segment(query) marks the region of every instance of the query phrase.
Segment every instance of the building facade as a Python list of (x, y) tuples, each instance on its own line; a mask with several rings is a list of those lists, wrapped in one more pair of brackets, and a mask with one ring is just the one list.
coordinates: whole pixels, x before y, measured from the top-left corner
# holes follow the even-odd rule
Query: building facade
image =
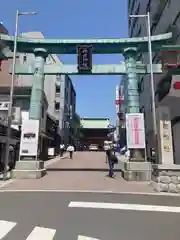
[[(173, 38), (172, 36), (171, 44), (180, 44), (180, 1), (176, 0), (130, 0), (128, 2), (128, 15), (134, 14), (132, 15), (146, 14), (149, 10), (151, 17), (151, 35), (164, 34), (162, 33), (172, 32)], [(173, 88), (174, 81), (180, 80), (180, 76), (172, 76), (168, 74), (165, 70), (162, 75), (154, 75), (155, 94), (156, 102), (156, 114), (157, 122), (161, 121), (160, 120), (158, 112), (166, 109), (167, 115), (171, 124), (173, 144), (174, 158), (174, 164), (180, 164), (180, 151), (178, 146), (180, 139), (180, 108), (178, 107), (180, 103), (180, 93)], [(153, 124), (152, 113), (150, 76), (147, 75), (139, 77), (140, 110), (140, 112), (144, 113), (145, 119), (146, 138), (148, 151), (156, 146), (153, 140)], [(131, 18), (129, 21), (129, 37), (142, 37), (147, 36), (147, 27), (145, 18)], [(145, 63), (149, 63), (149, 59), (148, 54), (144, 54), (140, 53), (136, 59)], [(153, 63), (161, 63), (162, 59), (162, 53), (153, 53)], [(168, 62), (171, 58), (175, 60), (176, 56), (174, 56), (170, 52), (165, 54)], [(174, 54), (179, 55), (179, 52)]]
[(63, 75), (65, 76), (61, 76), (60, 81), (60, 101), (58, 105), (57, 103), (56, 111), (60, 112), (59, 113), (59, 124), (61, 131), (62, 141), (65, 143), (63, 144), (67, 144), (71, 142), (73, 143), (74, 142), (73, 137), (74, 139), (74, 121), (76, 110), (76, 93), (72, 82), (70, 77), (67, 75)]
[[(45, 104), (42, 110), (43, 122), (43, 128), (46, 129), (45, 124), (48, 115), (52, 119), (58, 123), (58, 127), (57, 131), (61, 136), (62, 140), (67, 144), (70, 142), (73, 137), (73, 120), (76, 108), (76, 93), (73, 85), (71, 80), (69, 76), (51, 75), (46, 75), (44, 83), (44, 100)], [(15, 87), (13, 105), (16, 111), (20, 109), (20, 115), (21, 120), (28, 117), (28, 115), (30, 104), (30, 100), (33, 76), (16, 76), (15, 81)], [(11, 75), (9, 74), (9, 70), (12, 64), (12, 59), (1, 61), (2, 70), (0, 72), (0, 116), (6, 123), (6, 119), (8, 107), (5, 110), (3, 107), (5, 103), (8, 103), (9, 99), (9, 93), (11, 81)], [(24, 64), (33, 65), (35, 59), (34, 54), (18, 54), (16, 64)], [(46, 65), (58, 65), (63, 64), (60, 60), (57, 55), (53, 54), (49, 54), (46, 60)], [(41, 32), (28, 32), (26, 33), (22, 33), (22, 37), (29, 38), (44, 38)], [(4, 29), (4, 33), (8, 34)], [(17, 125), (20, 123), (16, 123)]]
[[(61, 136), (61, 140), (66, 144), (72, 141), (74, 134), (73, 121), (76, 110), (76, 93), (71, 79), (68, 75), (64, 75), (50, 76), (46, 75), (44, 83), (44, 91), (47, 98), (48, 104), (48, 113), (55, 118), (59, 125), (59, 132)], [(33, 64), (35, 58), (33, 54), (20, 54), (20, 64)], [(16, 82), (19, 85), (23, 86), (28, 84), (32, 87), (32, 76), (19, 76)], [(49, 54), (46, 60), (47, 65), (57, 65), (63, 64), (58, 57), (54, 54)], [(31, 33), (22, 33), (23, 37), (34, 38), (44, 38), (43, 33), (33, 32), (35, 33), (29, 32)]]

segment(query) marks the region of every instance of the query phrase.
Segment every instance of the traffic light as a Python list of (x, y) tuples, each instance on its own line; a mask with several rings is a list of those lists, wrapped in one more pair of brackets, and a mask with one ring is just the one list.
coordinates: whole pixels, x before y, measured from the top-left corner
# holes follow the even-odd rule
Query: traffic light
[(78, 62), (78, 69), (79, 73), (84, 73), (93, 71), (92, 70), (92, 46), (90, 45), (81, 45), (77, 46)]

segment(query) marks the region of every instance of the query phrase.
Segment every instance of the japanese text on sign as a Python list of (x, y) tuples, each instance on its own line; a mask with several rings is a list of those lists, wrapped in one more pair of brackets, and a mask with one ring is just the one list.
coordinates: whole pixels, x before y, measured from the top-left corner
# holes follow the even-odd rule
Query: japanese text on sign
[(90, 45), (79, 45), (81, 46), (77, 46), (78, 58), (78, 70), (79, 72), (84, 71), (82, 72), (87, 71), (91, 71), (92, 69), (92, 46)]
[(126, 114), (126, 125), (127, 143), (127, 147), (130, 149), (141, 149), (145, 148), (145, 137), (144, 120), (144, 116), (142, 113), (136, 114)]

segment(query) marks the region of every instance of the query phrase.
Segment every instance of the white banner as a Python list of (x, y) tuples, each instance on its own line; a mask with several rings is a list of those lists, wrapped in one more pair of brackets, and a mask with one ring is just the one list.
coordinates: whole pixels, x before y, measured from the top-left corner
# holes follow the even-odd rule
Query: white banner
[(21, 141), (20, 144), (20, 156), (37, 156), (38, 147), (39, 133), (39, 120), (24, 120), (22, 123)]
[(144, 149), (145, 147), (145, 136), (144, 119), (144, 114), (142, 113), (129, 113), (131, 114), (126, 114), (126, 128), (127, 144), (127, 148), (130, 149)]

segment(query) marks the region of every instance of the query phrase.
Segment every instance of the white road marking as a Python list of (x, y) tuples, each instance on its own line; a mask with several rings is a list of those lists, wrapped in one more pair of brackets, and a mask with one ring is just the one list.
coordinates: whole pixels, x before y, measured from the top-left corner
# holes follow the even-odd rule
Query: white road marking
[(15, 227), (17, 223), (13, 222), (6, 221), (0, 220), (0, 239), (2, 239)]
[(79, 235), (78, 236), (77, 240), (101, 240), (99, 239), (98, 239), (90, 237)]
[(68, 206), (68, 207), (73, 208), (85, 208), (104, 209), (108, 209), (125, 210), (142, 211), (161, 212), (167, 212), (176, 213), (180, 213), (180, 207), (172, 206), (168, 206), (150, 205), (130, 204), (111, 203), (95, 202), (70, 202)]
[(45, 240), (53, 240), (54, 236), (56, 232), (56, 231), (57, 230), (48, 228), (40, 227), (35, 227), (28, 237), (27, 238), (26, 240), (42, 240), (40, 239)]

